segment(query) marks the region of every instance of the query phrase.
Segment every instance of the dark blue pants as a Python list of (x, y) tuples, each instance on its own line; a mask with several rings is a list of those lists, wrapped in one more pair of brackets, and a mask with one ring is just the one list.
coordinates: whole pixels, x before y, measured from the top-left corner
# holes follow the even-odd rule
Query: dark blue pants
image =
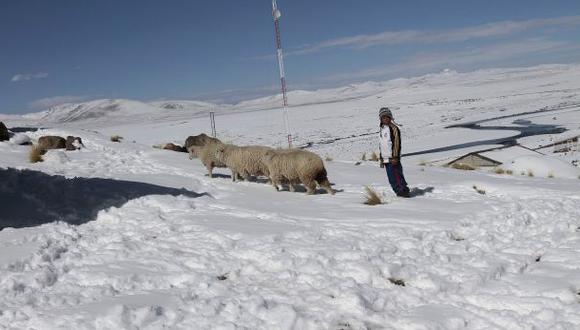
[(390, 163), (385, 164), (386, 171), (388, 178), (390, 184), (393, 190), (397, 195), (406, 193), (410, 192), (403, 174), (403, 170), (402, 166), (399, 161), (396, 166)]

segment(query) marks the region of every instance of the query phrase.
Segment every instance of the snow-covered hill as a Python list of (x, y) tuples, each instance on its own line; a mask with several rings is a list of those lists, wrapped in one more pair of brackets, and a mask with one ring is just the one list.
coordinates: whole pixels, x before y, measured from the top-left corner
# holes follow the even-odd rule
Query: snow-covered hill
[(123, 99), (101, 99), (92, 101), (77, 103), (69, 103), (55, 106), (43, 111), (22, 116), (27, 119), (33, 120), (44, 125), (80, 122), (104, 122), (112, 120), (130, 121), (136, 119), (143, 119), (151, 121), (155, 119), (169, 119), (175, 116), (186, 118), (215, 111), (218, 105), (203, 102), (193, 101), (159, 101), (148, 103), (138, 101)]
[[(336, 195), (277, 192), (270, 185), (259, 182), (231, 182), (228, 169), (216, 169), (217, 178), (207, 178), (205, 167), (185, 154), (150, 147), (163, 142), (183, 143), (186, 136), (210, 131), (206, 112), (214, 105), (180, 100), (145, 103), (124, 100), (87, 102), (77, 111), (73, 106), (26, 118), (5, 117), (6, 126), (47, 124), (37, 131), (24, 133), (35, 141), (42, 135), (81, 136), (86, 148), (70, 152), (50, 150), (41, 163), (28, 163), (28, 147), (9, 142), (0, 143), (0, 229), (0, 238), (0, 328), (73, 329), (537, 329), (576, 329), (580, 327), (580, 175), (578, 150), (555, 153), (554, 142), (580, 135), (580, 66), (567, 65), (457, 73), (450, 71), (420, 77), (293, 94), (290, 111), (291, 129), (297, 143), (322, 156)], [(282, 117), (273, 97), (226, 107), (215, 118), (219, 138), (230, 143), (286, 146)], [(374, 162), (360, 159), (376, 150), (377, 111), (382, 106), (391, 106), (402, 131), (405, 174), (415, 198), (397, 199), (388, 185), (385, 172)], [(522, 147), (489, 152), (485, 155), (501, 154), (503, 172), (492, 168), (467, 171), (437, 166), (468, 152), (498, 147), (499, 140), (514, 137)], [(374, 206), (363, 205), (365, 185), (375, 189), (386, 203)], [(517, 138), (521, 131), (551, 132)], [(125, 137), (120, 144), (109, 140), (114, 133)], [(475, 126), (446, 127), (476, 122)]]

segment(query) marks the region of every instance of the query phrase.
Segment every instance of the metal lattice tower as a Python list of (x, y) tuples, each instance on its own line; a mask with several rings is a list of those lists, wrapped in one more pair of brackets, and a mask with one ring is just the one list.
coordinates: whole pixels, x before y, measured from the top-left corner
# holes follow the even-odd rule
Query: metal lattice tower
[(284, 67), (283, 54), (281, 43), (279, 20), (281, 14), (277, 7), (276, 0), (272, 0), (272, 11), (274, 22), (276, 38), (277, 56), (278, 62), (283, 104), (283, 111), (284, 123), (287, 135), (289, 149), (292, 147), (292, 136), (290, 132), (287, 105), (288, 107), (286, 88), (285, 71)]

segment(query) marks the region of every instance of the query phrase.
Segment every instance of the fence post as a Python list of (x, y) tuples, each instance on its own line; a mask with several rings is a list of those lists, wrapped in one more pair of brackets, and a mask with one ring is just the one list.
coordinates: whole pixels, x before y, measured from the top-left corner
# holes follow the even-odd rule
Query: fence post
[(215, 124), (215, 112), (211, 111), (213, 112), (208, 113), (210, 114), (211, 130), (212, 137), (216, 138), (217, 134)]

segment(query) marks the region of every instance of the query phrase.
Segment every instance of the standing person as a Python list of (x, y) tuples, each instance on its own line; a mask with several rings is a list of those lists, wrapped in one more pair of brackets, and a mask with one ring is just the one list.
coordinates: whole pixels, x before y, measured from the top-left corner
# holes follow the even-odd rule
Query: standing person
[(410, 197), (410, 192), (404, 177), (402, 166), (400, 161), (401, 149), (401, 139), (399, 127), (394, 123), (391, 109), (384, 107), (379, 110), (380, 125), (379, 138), (380, 164), (381, 168), (386, 168), (388, 179), (391, 186), (395, 193), (400, 197)]

